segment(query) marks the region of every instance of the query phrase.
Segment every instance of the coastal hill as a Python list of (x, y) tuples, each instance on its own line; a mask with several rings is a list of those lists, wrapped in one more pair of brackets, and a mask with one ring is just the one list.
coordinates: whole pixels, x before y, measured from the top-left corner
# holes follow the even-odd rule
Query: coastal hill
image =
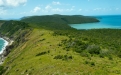
[(66, 30), (73, 29), (67, 24), (73, 24), (88, 23), (99, 22), (99, 20), (97, 20), (97, 19), (93, 17), (89, 17), (80, 15), (62, 15), (56, 14), (54, 15), (50, 15), (36, 16), (29, 16), (21, 18), (21, 20), (22, 22), (31, 23), (32, 27), (34, 24), (34, 28), (36, 26), (37, 27), (41, 27), (42, 29), (42, 27), (47, 29), (62, 30)]
[(95, 17), (90, 17), (79, 15), (59, 15), (55, 14), (57, 15), (49, 15), (39, 16), (35, 16), (23, 17), (21, 21), (27, 22), (31, 23), (29, 22), (33, 23), (37, 23), (48, 22), (52, 22), (64, 24), (75, 24), (84, 23), (88, 23), (92, 22), (90, 23), (94, 22), (98, 22), (100, 21), (94, 18)]
[[(121, 40), (121, 31), (117, 29), (113, 30), (114, 29), (101, 29), (95, 30), (97, 29), (89, 30), (77, 30), (73, 28), (72, 28), (67, 24), (74, 23), (83, 23), (92, 22), (96, 22), (99, 20), (88, 21), (95, 18), (91, 17), (86, 17), (78, 15), (73, 15), (73, 18), (69, 16), (55, 15), (47, 15), (45, 16), (37, 16), (25, 17), (20, 21), (16, 21), (12, 20), (8, 21), (0, 21), (0, 35), (8, 37), (14, 41), (12, 45), (6, 48), (6, 50), (5, 50), (7, 54), (2, 54), (7, 57), (6, 58), (4, 62), (0, 67), (0, 75), (90, 75), (88, 74), (97, 75), (104, 75), (102, 74), (111, 75), (120, 75), (121, 73), (120, 67), (121, 59), (121, 48), (120, 44)], [(76, 21), (81, 17), (80, 21)]]

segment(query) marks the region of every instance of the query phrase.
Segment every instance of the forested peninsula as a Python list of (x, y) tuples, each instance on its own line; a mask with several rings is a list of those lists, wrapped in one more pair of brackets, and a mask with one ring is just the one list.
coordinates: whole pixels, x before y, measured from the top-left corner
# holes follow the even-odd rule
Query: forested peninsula
[(71, 75), (86, 75), (90, 74), (95, 75), (100, 75), (104, 74), (109, 75), (113, 74), (116, 75), (121, 74), (120, 66), (121, 60), (121, 48), (120, 44), (121, 40), (121, 30), (119, 29), (102, 29), (82, 30), (78, 30), (70, 27), (68, 24), (73, 24), (88, 23), (99, 22), (99, 20), (98, 20), (93, 17), (78, 15), (60, 15), (56, 14), (54, 15), (33, 16), (24, 17), (19, 21), (11, 20), (7, 21), (3, 20), (0, 21), (0, 34), (9, 38), (10, 39), (14, 40), (13, 44), (9, 46), (6, 50), (7, 54), (4, 55), (6, 58), (3, 64), (0, 65), (0, 75), (66, 75), (64, 74)]

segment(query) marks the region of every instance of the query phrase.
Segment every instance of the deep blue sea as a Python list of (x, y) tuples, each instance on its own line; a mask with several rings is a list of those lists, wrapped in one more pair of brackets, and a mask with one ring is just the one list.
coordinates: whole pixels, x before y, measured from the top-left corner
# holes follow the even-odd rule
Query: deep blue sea
[(7, 45), (9, 43), (7, 41), (1, 38), (0, 39), (0, 54), (1, 54)]
[(78, 29), (106, 29), (104, 28), (109, 29), (121, 29), (121, 15), (107, 15), (103, 16), (92, 16), (95, 17), (99, 20), (101, 21), (97, 23), (92, 23), (78, 24), (70, 24), (71, 27)]

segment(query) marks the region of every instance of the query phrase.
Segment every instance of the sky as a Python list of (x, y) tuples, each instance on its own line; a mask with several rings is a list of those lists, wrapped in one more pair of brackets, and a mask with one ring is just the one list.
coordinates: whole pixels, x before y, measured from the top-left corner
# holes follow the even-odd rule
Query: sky
[(41, 15), (50, 15), (54, 14), (71, 15), (83, 15), (87, 16), (100, 15), (121, 15), (121, 0), (0, 0), (0, 19), (16, 19), (21, 18), (26, 16)]

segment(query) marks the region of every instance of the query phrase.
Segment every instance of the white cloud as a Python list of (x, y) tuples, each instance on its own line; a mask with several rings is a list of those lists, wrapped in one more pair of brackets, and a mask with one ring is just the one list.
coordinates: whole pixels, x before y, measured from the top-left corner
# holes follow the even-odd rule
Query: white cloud
[(65, 10), (58, 8), (56, 8), (51, 10), (54, 12), (63, 12)]
[(119, 8), (97, 8), (93, 9), (93, 11), (113, 11), (121, 9)]
[(62, 5), (60, 4), (62, 3), (58, 2), (53, 1), (52, 4), (55, 5)]
[(69, 9), (66, 9), (64, 10), (69, 12), (75, 10), (75, 8), (74, 10), (75, 6), (73, 6)]
[(119, 10), (119, 8), (116, 8), (116, 10)]
[(44, 8), (47, 10), (51, 9), (52, 7), (49, 5), (48, 5)]
[(72, 9), (66, 9), (64, 10), (69, 12), (75, 10), (71, 8)]
[(36, 7), (32, 10), (31, 11), (32, 13), (36, 13), (40, 11), (42, 9), (40, 7)]
[(72, 8), (75, 8), (75, 6), (72, 6)]
[(37, 12), (41, 10), (41, 8), (39, 7), (35, 7), (34, 10), (34, 12)]
[[(60, 13), (66, 12), (70, 12), (75, 10), (75, 6), (69, 6), (72, 8), (66, 8), (68, 7), (64, 8), (66, 7), (54, 6), (55, 5), (60, 5), (67, 6), (65, 5), (64, 5), (59, 2), (57, 2), (53, 1), (52, 3), (44, 6), (43, 4), (40, 9), (40, 5), (39, 7), (36, 7), (30, 11), (30, 14), (34, 14), (39, 12), (40, 13), (48, 14), (46, 13), (50, 14), (51, 13), (59, 13), (62, 12)], [(22, 13), (20, 14), (24, 14), (26, 13)]]
[(98, 11), (102, 10), (102, 8), (96, 8), (92, 10)]
[(0, 15), (3, 15), (7, 13), (7, 10), (5, 10), (2, 8), (0, 8)]
[(0, 8), (1, 6), (4, 7), (14, 7), (22, 5), (26, 5), (24, 4), (28, 1), (26, 0), (0, 0)]
[(79, 11), (82, 11), (82, 9), (79, 9)]
[(0, 0), (0, 6), (3, 6), (4, 5), (3, 0)]

